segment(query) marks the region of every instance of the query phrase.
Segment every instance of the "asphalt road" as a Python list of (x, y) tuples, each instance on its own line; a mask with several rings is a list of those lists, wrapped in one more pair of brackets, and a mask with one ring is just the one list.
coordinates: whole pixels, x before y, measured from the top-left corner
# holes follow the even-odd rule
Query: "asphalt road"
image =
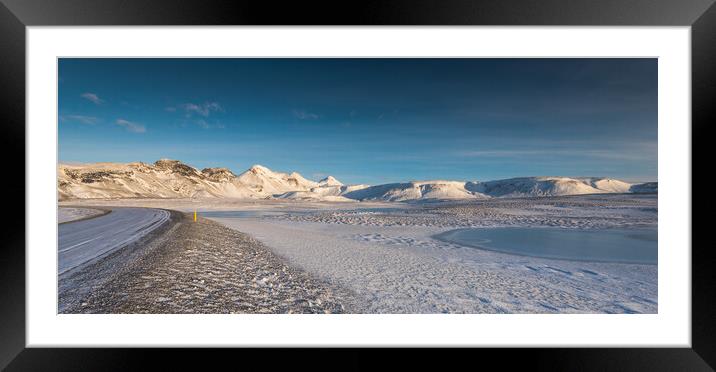
[(58, 225), (58, 273), (61, 274), (80, 266), (98, 257), (105, 255), (142, 237), (168, 221), (171, 214), (166, 210), (143, 208), (112, 208), (111, 212), (102, 216)]

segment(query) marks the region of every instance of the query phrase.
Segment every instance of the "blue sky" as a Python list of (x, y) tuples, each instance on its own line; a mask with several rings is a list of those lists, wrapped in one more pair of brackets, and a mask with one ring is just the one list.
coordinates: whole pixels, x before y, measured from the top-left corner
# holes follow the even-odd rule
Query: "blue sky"
[(346, 183), (380, 183), (427, 179), (484, 180), (541, 175), (613, 177), (630, 181), (651, 181), (657, 178), (657, 59), (65, 59), (59, 60), (59, 157), (61, 162), (152, 162), (161, 158), (177, 159), (198, 168), (214, 166), (226, 167), (238, 174), (256, 163), (281, 171), (296, 171), (315, 180), (329, 174)]

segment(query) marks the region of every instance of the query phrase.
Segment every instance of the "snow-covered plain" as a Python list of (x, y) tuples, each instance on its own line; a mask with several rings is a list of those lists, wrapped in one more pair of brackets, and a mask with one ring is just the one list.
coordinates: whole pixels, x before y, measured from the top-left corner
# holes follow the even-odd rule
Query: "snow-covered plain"
[(566, 261), (513, 255), (461, 246), (437, 240), (432, 236), (455, 228), (513, 226), (581, 229), (626, 228), (653, 228), (657, 227), (657, 194), (605, 194), (594, 195), (528, 198), (497, 198), (431, 203), (360, 202), (336, 203), (313, 201), (214, 199), (160, 199), (82, 200), (81, 205), (129, 205), (159, 207), (189, 211), (198, 210), (200, 216), (210, 218), (256, 238), (293, 265), (356, 294), (367, 312), (378, 313), (654, 313), (658, 312), (657, 265)]
[(363, 298), (369, 312), (382, 313), (657, 313), (657, 265), (565, 261), (512, 255), (465, 247), (438, 241), (431, 236), (457, 227), (476, 226), (523, 226), (597, 229), (611, 227), (655, 227), (657, 222), (657, 196), (604, 196), (498, 200), (429, 205), (413, 205), (402, 209), (353, 210), (295, 213), (235, 218), (212, 218), (228, 226), (250, 234), (296, 265), (339, 285), (346, 286)]

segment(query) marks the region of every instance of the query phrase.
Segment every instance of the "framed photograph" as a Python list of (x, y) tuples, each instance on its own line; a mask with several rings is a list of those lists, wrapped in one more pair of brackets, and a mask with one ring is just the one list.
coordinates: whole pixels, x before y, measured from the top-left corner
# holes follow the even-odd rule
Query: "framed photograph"
[[(622, 3), (507, 1), (498, 5), (463, 2), (360, 4), (348, 15), (329, 5), (272, 9), (254, 4), (191, 3), (178, 9), (174, 3), (2, 1), (4, 111), (8, 161), (18, 168), (7, 176), (10, 199), (25, 202), (6, 211), (7, 221), (20, 222), (3, 251), (3, 345), (0, 362), (11, 370), (75, 368), (90, 354), (96, 370), (121, 359), (123, 369), (142, 366), (137, 351), (82, 350), (76, 348), (209, 347), (459, 347), (514, 348), (557, 369), (711, 370), (716, 361), (712, 309), (713, 255), (695, 238), (693, 209), (693, 164), (702, 159), (696, 147), (715, 93), (714, 61), (716, 9), (711, 1)], [(351, 369), (373, 368), (364, 351), (350, 351)], [(15, 154), (24, 150), (24, 170)]]

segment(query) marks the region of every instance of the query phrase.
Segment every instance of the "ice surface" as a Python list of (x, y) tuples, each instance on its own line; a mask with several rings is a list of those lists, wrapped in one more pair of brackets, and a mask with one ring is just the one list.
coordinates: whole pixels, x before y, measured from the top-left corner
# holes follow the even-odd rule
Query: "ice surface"
[(434, 237), (437, 239), (456, 244), (506, 253), (537, 257), (586, 261), (618, 262), (650, 264), (657, 264), (657, 229), (573, 229), (551, 228), (521, 227), (505, 227), (503, 228), (476, 228), (451, 230)]

